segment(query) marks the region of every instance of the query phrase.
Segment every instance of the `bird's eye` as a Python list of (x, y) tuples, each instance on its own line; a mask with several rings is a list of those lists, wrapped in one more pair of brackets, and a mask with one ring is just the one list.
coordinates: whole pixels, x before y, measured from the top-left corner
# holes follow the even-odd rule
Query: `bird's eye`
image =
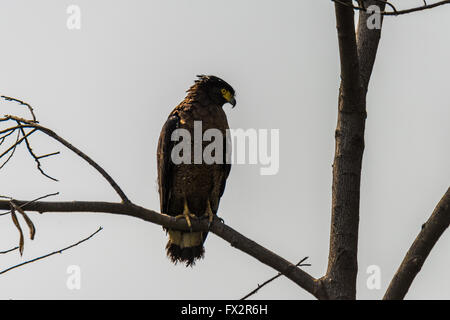
[(221, 88), (221, 92), (224, 96), (227, 92), (227, 90), (223, 88), (222, 90)]

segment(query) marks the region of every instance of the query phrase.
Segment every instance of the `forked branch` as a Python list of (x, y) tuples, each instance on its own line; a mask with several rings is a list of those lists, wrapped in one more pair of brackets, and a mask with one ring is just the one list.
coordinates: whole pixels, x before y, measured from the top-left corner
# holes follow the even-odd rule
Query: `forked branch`
[[(129, 203), (130, 201), (123, 191), (110, 175), (106, 171), (87, 155), (64, 139), (50, 129), (40, 125), (35, 121), (29, 120), (11, 115), (7, 115), (0, 119), (0, 122), (13, 121), (17, 123), (17, 126), (5, 130), (3, 131), (12, 130), (20, 130), (23, 135), (23, 137), (17, 141), (8, 149), (0, 155), (0, 158), (4, 156), (9, 152), (14, 149), (22, 142), (25, 140), (27, 145), (28, 150), (38, 164), (38, 169), (46, 176), (51, 179), (56, 180), (42, 171), (39, 159), (41, 159), (52, 155), (59, 154), (56, 152), (40, 156), (36, 156), (32, 150), (28, 140), (28, 136), (37, 131), (39, 131), (47, 135), (60, 143), (72, 151), (87, 162), (101, 174), (108, 182), (120, 197), (123, 203)], [(24, 128), (34, 128), (29, 132), (25, 134)]]

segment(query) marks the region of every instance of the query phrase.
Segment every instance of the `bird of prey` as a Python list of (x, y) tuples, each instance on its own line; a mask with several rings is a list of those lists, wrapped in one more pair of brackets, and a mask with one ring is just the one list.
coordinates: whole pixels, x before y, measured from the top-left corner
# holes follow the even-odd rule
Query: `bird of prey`
[[(229, 128), (226, 115), (222, 107), (228, 102), (234, 107), (236, 103), (234, 89), (223, 80), (215, 76), (199, 75), (192, 86), (188, 89), (186, 97), (169, 115), (160, 133), (157, 152), (158, 182), (160, 201), (160, 209), (162, 213), (180, 218), (185, 218), (189, 226), (191, 226), (191, 219), (208, 218), (210, 222), (217, 213), (220, 199), (224, 192), (226, 181), (231, 168), (230, 161), (226, 161), (230, 154), (227, 150), (230, 143), (230, 139), (226, 132)], [(191, 266), (205, 254), (203, 244), (209, 232), (195, 232), (166, 229), (169, 239), (166, 248), (168, 258), (175, 264), (179, 262)], [(199, 142), (194, 140), (194, 129), (201, 120), (201, 137), (206, 130), (211, 129), (219, 130), (223, 139), (220, 144), (223, 148), (224, 160), (208, 164), (203, 160), (199, 163), (194, 161), (196, 144), (203, 151), (209, 142), (203, 139)], [(191, 163), (173, 162), (172, 151), (177, 142), (172, 140), (172, 135), (176, 129), (185, 129), (190, 135), (190, 140)]]

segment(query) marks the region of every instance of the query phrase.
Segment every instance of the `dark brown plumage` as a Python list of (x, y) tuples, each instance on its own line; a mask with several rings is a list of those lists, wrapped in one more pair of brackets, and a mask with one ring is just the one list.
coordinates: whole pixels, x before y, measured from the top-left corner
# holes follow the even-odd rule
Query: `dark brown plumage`
[[(225, 160), (226, 147), (231, 142), (225, 137), (228, 126), (226, 115), (222, 108), (225, 103), (235, 105), (234, 90), (229, 84), (217, 77), (201, 75), (188, 90), (186, 98), (172, 111), (162, 129), (159, 140), (157, 153), (158, 173), (158, 180), (161, 212), (173, 216), (184, 216), (188, 220), (187, 211), (198, 218), (205, 217), (210, 218), (217, 213), (220, 200), (225, 188), (225, 184), (231, 168), (231, 164)], [(192, 266), (196, 260), (203, 257), (204, 253), (203, 245), (208, 232), (192, 232), (178, 231), (168, 229), (169, 239), (166, 248), (168, 257), (175, 263), (180, 262), (184, 263), (188, 266)], [(204, 160), (201, 164), (194, 164), (194, 121), (201, 121), (202, 127), (202, 134), (208, 129), (219, 129), (223, 136), (223, 152), (224, 158), (222, 163), (205, 164)], [(178, 142), (170, 140), (175, 129), (186, 129), (191, 135), (191, 155), (192, 163), (175, 164), (171, 157), (172, 150)], [(201, 142), (201, 151), (211, 142)]]

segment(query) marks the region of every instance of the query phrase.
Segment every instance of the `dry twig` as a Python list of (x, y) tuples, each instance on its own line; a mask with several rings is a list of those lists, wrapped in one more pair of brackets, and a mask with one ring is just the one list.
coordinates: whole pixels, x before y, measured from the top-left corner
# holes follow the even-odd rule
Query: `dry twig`
[(30, 260), (24, 262), (13, 266), (1, 271), (0, 270), (0, 275), (17, 268), (27, 264), (32, 263), (45, 258), (49, 257), (58, 253), (61, 253), (82, 243), (90, 239), (98, 233), (104, 228), (100, 227), (99, 228), (99, 229), (87, 237), (75, 243), (64, 248), (50, 253)]
[(17, 229), (18, 229), (20, 238), (19, 239), (19, 250), (21, 256), (23, 254), (24, 244), (24, 239), (22, 230), (19, 222), (15, 213), (15, 208), (13, 207), (11, 207), (11, 217), (13, 222)]
[[(34, 129), (28, 133), (17, 142), (20, 143), (35, 131), (39, 131), (47, 135), (65, 146), (87, 162), (99, 172), (108, 182), (120, 197), (123, 203), (129, 203), (131, 202), (119, 186), (107, 172), (93, 160), (91, 158), (50, 129), (42, 126), (29, 120), (15, 116), (11, 115), (7, 115), (0, 119), (0, 123), (2, 121), (14, 121), (18, 123), (18, 127), (22, 130), (22, 127), (31, 127)], [(39, 159), (52, 155), (57, 154), (57, 153), (48, 154), (40, 157), (36, 156), (33, 152), (29, 144), (28, 140), (26, 140), (28, 150), (38, 164), (38, 168), (43, 174), (51, 179), (56, 180), (43, 172), (40, 168), (40, 164)], [(10, 150), (8, 149), (4, 154), (0, 155), (0, 158)]]
[[(48, 197), (55, 196), (59, 194), (59, 192), (55, 192), (57, 193), (53, 193), (38, 197), (38, 198), (31, 200), (21, 205), (20, 208), (22, 208), (30, 204)], [(10, 200), (10, 201), (14, 200), (14, 199), (10, 197), (0, 196), (1, 198), (5, 198)], [(10, 213), (11, 211), (11, 210), (0, 214), (0, 216), (6, 215)]]
[[(243, 297), (242, 296), (241, 300), (244, 300), (255, 294), (263, 287), (273, 281), (284, 274), (281, 273), (278, 273), (278, 274), (267, 280), (263, 283), (260, 285), (259, 283), (257, 287), (249, 293)], [(294, 266), (298, 267), (307, 266), (311, 266), (311, 264), (304, 264), (302, 263), (308, 259), (308, 257), (306, 257), (301, 260)]]
[(6, 254), (8, 253), (16, 250), (20, 248), (17, 246), (15, 247), (4, 251), (0, 251), (0, 254)]
[(32, 121), (36, 123), (38, 123), (38, 122), (34, 113), (34, 109), (31, 106), (31, 105), (21, 100), (15, 98), (2, 95), (1, 98), (5, 99), (7, 101), (13, 101), (18, 103), (21, 105), (25, 105), (28, 109), (30, 112), (33, 119)]
[[(415, 7), (408, 9), (401, 10), (397, 10), (395, 6), (391, 2), (382, 0), (375, 0), (386, 5), (392, 8), (392, 11), (384, 11), (380, 12), (381, 15), (386, 16), (395, 16), (402, 15), (414, 12), (430, 9), (450, 3), (450, 0), (439, 1), (432, 4), (428, 4), (425, 0), (423, 6)], [(367, 12), (367, 8), (363, 4), (361, 5), (359, 4), (356, 6), (351, 3), (349, 3), (339, 0), (331, 0), (331, 1), (347, 7), (351, 7), (355, 10), (363, 11)], [(359, 3), (364, 1), (356, 1)]]

